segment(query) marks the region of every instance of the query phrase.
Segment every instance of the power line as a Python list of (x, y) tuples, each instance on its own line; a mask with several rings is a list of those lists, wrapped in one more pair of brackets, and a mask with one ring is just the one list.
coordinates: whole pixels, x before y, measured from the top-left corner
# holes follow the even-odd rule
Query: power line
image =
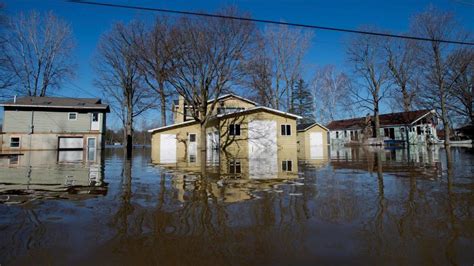
[(463, 45), (470, 45), (474, 46), (474, 42), (468, 42), (452, 40), (436, 39), (432, 39), (423, 37), (393, 34), (369, 31), (340, 28), (296, 23), (282, 22), (271, 20), (250, 18), (215, 14), (198, 12), (186, 11), (167, 9), (146, 7), (138, 6), (126, 5), (107, 3), (87, 1), (77, 0), (66, 0), (69, 2), (79, 4), (83, 4), (119, 8), (158, 12), (175, 14), (196, 16), (218, 18), (228, 19), (253, 22), (297, 27), (321, 30), (333, 31), (340, 32), (358, 34), (396, 38), (431, 42), (434, 41), (444, 43)]

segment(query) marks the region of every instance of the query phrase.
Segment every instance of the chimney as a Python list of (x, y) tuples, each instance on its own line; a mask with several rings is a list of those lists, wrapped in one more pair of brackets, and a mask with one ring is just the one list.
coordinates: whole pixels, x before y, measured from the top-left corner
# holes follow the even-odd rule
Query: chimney
[(14, 96), (13, 103), (16, 103), (16, 100), (17, 96), (15, 94)]

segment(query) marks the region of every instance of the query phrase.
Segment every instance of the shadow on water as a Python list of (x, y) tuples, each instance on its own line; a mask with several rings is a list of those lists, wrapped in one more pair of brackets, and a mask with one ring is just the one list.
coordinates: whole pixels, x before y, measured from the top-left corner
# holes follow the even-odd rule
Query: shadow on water
[[(129, 160), (120, 149), (107, 149), (101, 154), (96, 155), (93, 162), (87, 162), (88, 155), (59, 155), (54, 152), (27, 152), (13, 164), (7, 158), (1, 162), (0, 191), (3, 203), (0, 207), (0, 263), (15, 264), (285, 264), (345, 263), (358, 264), (392, 263), (397, 264), (470, 264), (474, 259), (474, 229), (472, 213), (474, 204), (474, 155), (467, 149), (453, 148), (447, 152), (443, 149), (432, 147), (413, 147), (409, 150), (392, 150), (355, 147), (332, 147), (320, 158), (303, 159), (298, 165), (279, 165), (272, 178), (260, 178), (252, 173), (247, 159), (220, 155), (220, 162), (204, 177), (189, 164), (167, 166), (151, 164), (150, 149), (137, 149)], [(73, 160), (77, 162), (61, 162), (65, 158)]]

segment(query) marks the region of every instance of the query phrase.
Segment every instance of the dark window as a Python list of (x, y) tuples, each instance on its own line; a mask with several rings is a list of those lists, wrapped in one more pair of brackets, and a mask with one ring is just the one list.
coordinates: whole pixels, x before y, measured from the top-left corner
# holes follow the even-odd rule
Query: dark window
[(20, 146), (20, 138), (18, 137), (11, 137), (10, 140), (10, 147), (13, 148), (19, 148)]
[(344, 134), (344, 138), (347, 138), (347, 131), (345, 129)]
[(284, 136), (290, 136), (291, 134), (291, 125), (281, 125), (281, 135)]
[(389, 137), (389, 129), (388, 128), (384, 128), (384, 137)]
[(336, 131), (336, 139), (340, 138), (339, 137), (339, 133), (340, 132)]
[(190, 134), (189, 137), (189, 141), (192, 142), (196, 142), (196, 134)]
[(292, 161), (290, 160), (284, 160), (286, 161), (282, 161), (282, 171), (284, 171), (291, 172), (292, 170)]
[(92, 116), (92, 121), (94, 122), (98, 122), (99, 116), (99, 114), (97, 113), (93, 113)]
[(417, 134), (418, 135), (422, 135), (423, 132), (421, 127), (419, 125), (417, 128), (416, 126)]
[(68, 119), (71, 120), (76, 120), (77, 118), (77, 113), (68, 113)]
[(229, 135), (234, 136), (240, 136), (240, 125), (238, 124), (232, 124), (230, 125), (229, 126)]
[(242, 173), (241, 172), (241, 165), (240, 161), (236, 160), (233, 160), (229, 162), (229, 173), (234, 174)]
[(196, 155), (189, 155), (189, 162), (192, 163), (196, 162)]

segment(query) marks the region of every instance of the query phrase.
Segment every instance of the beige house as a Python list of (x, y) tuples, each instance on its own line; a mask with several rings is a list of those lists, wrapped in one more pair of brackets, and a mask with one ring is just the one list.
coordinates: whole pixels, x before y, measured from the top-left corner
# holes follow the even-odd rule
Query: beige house
[[(200, 159), (205, 159), (210, 166), (215, 165), (220, 174), (240, 175), (250, 178), (285, 178), (295, 175), (298, 171), (297, 132), (296, 128), (297, 120), (300, 116), (261, 106), (252, 101), (232, 94), (219, 97), (217, 107), (212, 111), (214, 115), (207, 125), (206, 136), (200, 136), (200, 125), (189, 116), (186, 111), (189, 107), (185, 106), (182, 97), (173, 106), (175, 123), (171, 125), (149, 130), (152, 134), (152, 161), (163, 165), (198, 171)], [(199, 138), (207, 137), (207, 158), (200, 158)]]
[(24, 97), (20, 98), (16, 98), (9, 102), (5, 102), (0, 104), (4, 108), (3, 123), (3, 129), (0, 135), (1, 151), (46, 150), (87, 150), (94, 151), (103, 147), (105, 143), (104, 138), (106, 126), (106, 115), (109, 111), (108, 105), (102, 103), (100, 99), (65, 98), (46, 97)]

